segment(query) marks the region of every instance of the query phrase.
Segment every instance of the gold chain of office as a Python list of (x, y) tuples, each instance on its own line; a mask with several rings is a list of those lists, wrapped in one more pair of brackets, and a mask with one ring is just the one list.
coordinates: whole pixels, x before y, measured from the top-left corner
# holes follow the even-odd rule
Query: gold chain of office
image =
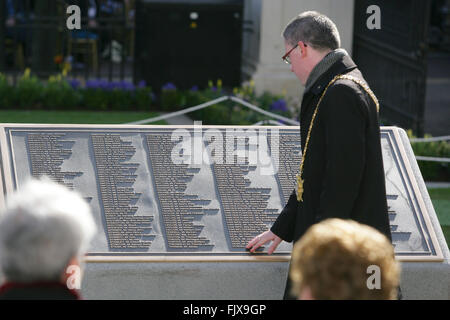
[(296, 191), (297, 199), (299, 202), (303, 201), (303, 193), (304, 189), (303, 187), (304, 181), (302, 178), (304, 162), (305, 160), (309, 142), (311, 133), (316, 115), (317, 115), (318, 109), (321, 102), (328, 89), (332, 84), (338, 80), (343, 79), (350, 80), (360, 85), (372, 99), (376, 106), (377, 112), (379, 112), (379, 103), (376, 97), (372, 91), (367, 85), (367, 84), (360, 80), (352, 76), (348, 75), (337, 75), (330, 81), (324, 90), (317, 104), (311, 120), (309, 128), (305, 145), (305, 149), (302, 155), (299, 172), (296, 177), (297, 185)]

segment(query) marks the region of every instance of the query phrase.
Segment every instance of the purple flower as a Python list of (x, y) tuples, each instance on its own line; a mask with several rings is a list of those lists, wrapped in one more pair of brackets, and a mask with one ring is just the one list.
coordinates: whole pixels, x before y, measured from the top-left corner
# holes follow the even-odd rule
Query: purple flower
[(123, 90), (130, 91), (134, 91), (135, 89), (135, 85), (131, 82), (125, 82), (125, 81), (121, 84), (123, 84)]
[(69, 80), (68, 81), (68, 82), (71, 86), (73, 89), (77, 89), (80, 85), (80, 81), (76, 79), (71, 79)]
[(113, 85), (114, 89), (122, 90), (124, 87), (123, 82), (119, 82), (119, 81), (117, 82), (113, 82)]
[(111, 83), (106, 80), (100, 80), (99, 83), (100, 83), (99, 87), (104, 90), (113, 90), (115, 86), (114, 83)]
[(107, 90), (105, 91), (110, 91), (116, 89), (118, 85), (116, 82), (105, 82), (102, 87), (102, 89)]
[(162, 90), (176, 90), (176, 86), (173, 83), (169, 82), (170, 83), (166, 83), (162, 88)]
[(135, 87), (133, 83), (125, 81), (120, 81), (118, 82), (114, 82), (113, 84), (113, 88), (115, 89), (127, 91), (131, 91), (135, 90)]
[(89, 89), (101, 89), (107, 91), (117, 90), (134, 91), (135, 87), (133, 83), (125, 81), (108, 82), (107, 80), (101, 80), (95, 79), (93, 80), (88, 80), (86, 83), (86, 88)]
[(197, 92), (199, 89), (197, 85), (193, 85), (195, 86), (191, 87), (190, 91), (193, 92)]
[(90, 80), (86, 81), (86, 83), (85, 87), (88, 89), (97, 89), (101, 88), (102, 85), (101, 80), (95, 79), (94, 80)]
[(286, 102), (284, 99), (280, 99), (275, 101), (270, 105), (270, 110), (274, 110), (278, 111), (287, 112), (288, 110)]
[(211, 91), (216, 92), (217, 90), (217, 89), (214, 85), (212, 88), (211, 86)]
[(145, 80), (141, 80), (138, 84), (138, 88), (145, 88), (146, 86), (146, 81)]

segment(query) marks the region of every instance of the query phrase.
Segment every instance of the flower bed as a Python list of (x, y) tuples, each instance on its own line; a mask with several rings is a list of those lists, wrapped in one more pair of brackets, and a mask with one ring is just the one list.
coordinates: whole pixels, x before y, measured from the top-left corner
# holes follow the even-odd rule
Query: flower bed
[[(170, 83), (163, 86), (161, 96), (161, 106), (163, 110), (172, 111), (194, 106), (213, 100), (226, 95), (233, 95), (242, 99), (265, 110), (281, 115), (288, 118), (295, 118), (296, 108), (294, 104), (288, 102), (287, 98), (283, 95), (277, 95), (266, 92), (261, 95), (256, 95), (254, 91), (254, 86), (253, 82), (247, 83), (238, 88), (234, 88), (232, 92), (227, 92), (223, 87), (220, 78), (215, 84), (210, 80), (206, 89), (200, 90), (195, 86), (188, 90), (178, 90), (174, 84)], [(263, 120), (267, 120), (268, 117), (239, 104), (231, 101), (226, 101), (189, 113), (188, 116), (195, 120), (201, 120), (204, 125), (250, 125)], [(289, 103), (291, 107), (288, 107)]]
[[(27, 69), (15, 86), (10, 85), (4, 76), (0, 74), (0, 109), (39, 110), (91, 110), (95, 111), (124, 110), (149, 111), (150, 109), (160, 111), (171, 112), (204, 103), (225, 95), (233, 95), (243, 99), (265, 110), (290, 118), (295, 118), (296, 109), (293, 103), (289, 103), (284, 95), (275, 95), (267, 92), (259, 96), (255, 95), (253, 82), (249, 82), (238, 88), (234, 88), (231, 92), (224, 89), (220, 79), (214, 83), (210, 81), (205, 89), (200, 90), (197, 85), (188, 90), (179, 90), (174, 83), (168, 83), (163, 86), (158, 100), (156, 100), (151, 88), (143, 81), (135, 85), (131, 82), (123, 81), (110, 82), (96, 79), (90, 80), (83, 84), (76, 79), (69, 79), (62, 75), (52, 76), (46, 81), (41, 81)], [(258, 113), (232, 101), (226, 101), (188, 114), (193, 120), (202, 120), (205, 125), (250, 125), (263, 120), (268, 120), (267, 116)]]
[[(415, 155), (418, 156), (422, 156), (442, 158), (450, 158), (450, 143), (446, 141), (437, 141), (433, 142), (412, 142), (411, 145)], [(423, 161), (419, 160), (418, 163), (421, 172), (425, 181), (450, 181), (450, 168), (449, 163), (445, 162), (441, 162)], [(415, 138), (411, 130), (408, 130), (408, 136), (411, 138)], [(425, 135), (425, 138), (430, 138), (432, 135)]]
[(149, 111), (152, 105), (154, 98), (151, 87), (146, 86), (145, 82), (140, 82), (136, 87), (133, 83), (124, 81), (114, 82), (109, 82), (105, 80), (89, 80), (83, 87), (77, 79), (68, 79), (60, 75), (52, 76), (45, 82), (41, 81), (35, 76), (31, 75), (29, 70), (27, 69), (24, 74), (18, 81), (16, 86), (9, 85), (5, 76), (0, 74), (0, 108), (4, 109), (17, 108), (25, 110), (34, 110), (38, 109), (55, 110), (73, 110), (78, 109), (104, 111), (109, 110), (124, 110)]

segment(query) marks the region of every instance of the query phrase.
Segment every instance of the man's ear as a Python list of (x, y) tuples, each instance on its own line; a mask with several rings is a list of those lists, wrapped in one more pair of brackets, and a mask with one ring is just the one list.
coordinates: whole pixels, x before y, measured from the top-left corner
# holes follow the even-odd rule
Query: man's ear
[(306, 52), (306, 47), (307, 47), (303, 41), (299, 41), (298, 44), (298, 45), (300, 49), (301, 56), (303, 57), (305, 56), (307, 51)]

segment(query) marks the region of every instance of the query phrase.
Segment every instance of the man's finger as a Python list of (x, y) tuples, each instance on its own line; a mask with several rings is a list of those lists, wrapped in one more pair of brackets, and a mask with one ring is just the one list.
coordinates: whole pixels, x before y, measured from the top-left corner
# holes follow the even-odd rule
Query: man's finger
[(254, 237), (252, 240), (251, 239), (248, 243), (246, 247), (248, 249), (255, 245), (259, 240), (260, 238), (260, 236), (258, 236)]
[(268, 239), (263, 238), (265, 237), (260, 237), (258, 242), (252, 247), (250, 251), (253, 253), (253, 252), (264, 244), (268, 241), (270, 240)]
[(282, 240), (280, 239), (282, 238), (276, 237), (273, 241), (271, 245), (268, 250), (268, 253), (269, 255), (272, 254), (281, 242)]

